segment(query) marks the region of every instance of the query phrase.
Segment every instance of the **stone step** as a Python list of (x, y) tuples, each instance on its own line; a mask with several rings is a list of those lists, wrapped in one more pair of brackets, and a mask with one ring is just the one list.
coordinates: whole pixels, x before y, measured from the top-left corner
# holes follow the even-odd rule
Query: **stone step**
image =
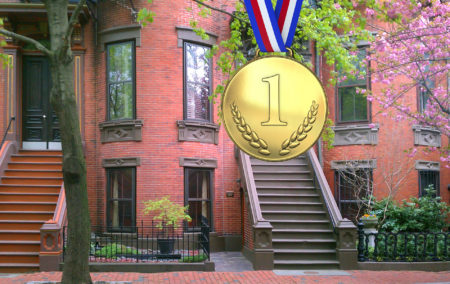
[(277, 260), (337, 260), (336, 249), (274, 249), (274, 259)]
[(280, 240), (303, 239), (331, 239), (335, 236), (333, 230), (327, 229), (274, 229), (273, 228), (272, 233), (273, 238), (280, 239)]
[(39, 271), (39, 263), (0, 263), (0, 273), (27, 273)]
[(262, 211), (263, 217), (267, 220), (269, 221), (273, 219), (275, 220), (279, 220), (282, 218), (286, 220), (323, 220), (327, 218), (326, 212), (324, 211), (319, 210), (315, 211), (308, 210), (285, 211), (275, 210), (268, 210), (266, 211)]
[(266, 202), (270, 201), (279, 202), (289, 201), (294, 202), (321, 202), (320, 196), (319, 195), (314, 193), (310, 194), (298, 193), (300, 194), (285, 193), (287, 194), (277, 193), (260, 193), (262, 194), (258, 194), (259, 201), (262, 202)]
[(339, 261), (335, 260), (274, 260), (274, 269), (283, 269), (304, 270), (327, 269), (338, 269), (339, 267)]
[(285, 188), (298, 188), (296, 187), (302, 188), (306, 187), (309, 188), (314, 187), (314, 183), (313, 183), (312, 179), (301, 179), (297, 178), (299, 179), (293, 179), (287, 180), (289, 179), (281, 180), (256, 180), (255, 178), (255, 182), (256, 188), (264, 187)]
[(259, 186), (261, 187), (257, 187), (257, 193), (260, 194), (316, 194), (318, 193), (317, 189), (311, 186), (309, 187), (303, 186), (305, 187), (285, 187), (265, 186)]
[(273, 248), (276, 249), (336, 249), (336, 240), (334, 239), (281, 239), (273, 238), (272, 240)]
[(329, 220), (325, 219), (321, 220), (271, 220), (270, 222), (274, 229), (288, 229), (292, 230), (299, 229), (331, 229), (331, 224)]
[(316, 202), (297, 202), (277, 201), (260, 201), (260, 206), (262, 211), (278, 210), (287, 211), (305, 210), (307, 211), (311, 210), (312, 211), (319, 210), (319, 211), (323, 209), (323, 207), (322, 203)]
[(40, 241), (40, 230), (0, 230), (0, 240), (5, 241), (11, 240), (20, 241)]
[(311, 174), (309, 170), (299, 170), (295, 171), (288, 168), (282, 171), (269, 171), (266, 169), (261, 170), (253, 171), (254, 178), (257, 179), (292, 179), (303, 178), (307, 178), (311, 179)]

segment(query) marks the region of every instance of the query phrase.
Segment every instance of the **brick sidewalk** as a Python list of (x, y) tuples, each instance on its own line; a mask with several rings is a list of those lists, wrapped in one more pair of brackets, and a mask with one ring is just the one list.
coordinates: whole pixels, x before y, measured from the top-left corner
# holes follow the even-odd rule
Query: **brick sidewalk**
[[(431, 272), (409, 271), (346, 271), (348, 275), (333, 276), (329, 275), (318, 276), (314, 271), (304, 273), (312, 275), (282, 276), (277, 275), (272, 271), (247, 271), (245, 272), (179, 272), (147, 274), (141, 273), (92, 273), (92, 281), (109, 281), (117, 283), (169, 283), (173, 284), (184, 283), (221, 283), (225, 284), (244, 283), (266, 284), (283, 283), (334, 283), (338, 284), (355, 283), (426, 283), (450, 283), (450, 272)], [(0, 278), (0, 283), (43, 283), (61, 280), (61, 272), (42, 272), (44, 273), (24, 274), (9, 278)]]

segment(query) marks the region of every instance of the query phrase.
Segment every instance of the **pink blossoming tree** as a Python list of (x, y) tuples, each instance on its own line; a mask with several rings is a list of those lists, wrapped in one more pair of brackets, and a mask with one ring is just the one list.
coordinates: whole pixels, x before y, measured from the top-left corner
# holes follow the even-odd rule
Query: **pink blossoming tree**
[[(408, 119), (417, 124), (434, 127), (440, 131), (442, 135), (450, 137), (450, 103), (449, 94), (450, 42), (450, 2), (443, 0), (375, 0), (367, 2), (366, 15), (370, 19), (377, 17), (378, 21), (368, 21), (368, 26), (377, 33), (370, 46), (368, 60), (371, 64), (373, 82), (381, 83), (382, 90), (367, 94), (367, 99), (379, 103), (383, 109), (382, 114), (386, 115), (390, 110), (395, 109), (394, 120)], [(449, 164), (449, 150), (448, 145), (442, 152), (441, 161)], [(418, 103), (405, 98), (416, 92), (419, 96)]]

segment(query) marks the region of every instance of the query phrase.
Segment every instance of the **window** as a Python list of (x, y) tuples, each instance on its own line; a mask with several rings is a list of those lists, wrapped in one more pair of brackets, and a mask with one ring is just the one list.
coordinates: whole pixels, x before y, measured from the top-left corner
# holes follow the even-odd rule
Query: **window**
[(211, 92), (211, 60), (206, 57), (206, 53), (211, 49), (208, 47), (188, 42), (184, 42), (184, 90), (185, 94), (184, 101), (184, 119), (191, 120), (212, 121), (211, 108), (211, 102), (208, 100)]
[(361, 122), (369, 120), (367, 99), (363, 92), (356, 91), (359, 89), (363, 90), (367, 90), (367, 75), (366, 68), (359, 66), (366, 56), (366, 50), (362, 48), (358, 50), (357, 57), (358, 61), (354, 63), (359, 75), (354, 79), (348, 79), (337, 84), (338, 102), (338, 122)]
[(372, 193), (372, 169), (346, 169), (346, 170), (335, 171), (335, 197), (340, 210), (343, 217), (353, 221), (356, 221), (364, 211), (364, 204), (363, 200)]
[(212, 176), (212, 170), (207, 169), (185, 168), (185, 204), (189, 206), (189, 214), (193, 220), (187, 225), (191, 228), (197, 228), (201, 226), (201, 221), (205, 220), (212, 229), (211, 206), (211, 198)]
[(422, 82), (418, 88), (418, 111), (422, 113), (423, 112), (425, 111), (427, 104), (428, 101), (430, 97), (430, 90), (434, 89), (434, 83), (432, 80), (428, 79), (424, 82)]
[(440, 196), (439, 188), (440, 180), (439, 175), (439, 171), (420, 170), (419, 173), (419, 197), (423, 196), (426, 194), (425, 189), (432, 185), (436, 192), (434, 196)]
[(134, 41), (128, 41), (112, 44), (108, 44), (106, 53), (107, 59), (107, 89), (108, 99), (107, 116), (108, 120), (114, 120), (135, 119), (135, 46)]
[(132, 230), (132, 228), (125, 228), (135, 226), (135, 190), (136, 170), (133, 166), (128, 168), (107, 168), (107, 225), (110, 231), (120, 230), (124, 226), (123, 230), (129, 229)]

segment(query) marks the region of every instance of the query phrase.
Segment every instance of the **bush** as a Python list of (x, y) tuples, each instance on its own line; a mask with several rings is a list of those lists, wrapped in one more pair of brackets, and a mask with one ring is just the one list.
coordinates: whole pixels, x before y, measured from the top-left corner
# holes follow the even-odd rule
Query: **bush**
[(130, 248), (119, 244), (113, 243), (105, 246), (99, 250), (95, 252), (95, 256), (99, 257), (114, 258), (118, 255), (137, 255), (137, 250), (135, 249)]
[(193, 262), (202, 262), (207, 259), (207, 257), (206, 255), (202, 253), (202, 254), (191, 256), (186, 256), (181, 259), (180, 258), (180, 262), (192, 263)]
[(403, 200), (401, 204), (389, 198), (385, 198), (379, 201), (374, 200), (372, 204), (372, 211), (379, 218), (378, 231), (383, 232), (440, 232), (448, 227), (447, 219), (450, 211), (450, 207), (444, 202), (441, 202), (441, 197), (435, 197), (435, 191), (431, 184), (426, 190), (425, 188), (426, 194), (419, 198), (410, 198), (409, 201)]

